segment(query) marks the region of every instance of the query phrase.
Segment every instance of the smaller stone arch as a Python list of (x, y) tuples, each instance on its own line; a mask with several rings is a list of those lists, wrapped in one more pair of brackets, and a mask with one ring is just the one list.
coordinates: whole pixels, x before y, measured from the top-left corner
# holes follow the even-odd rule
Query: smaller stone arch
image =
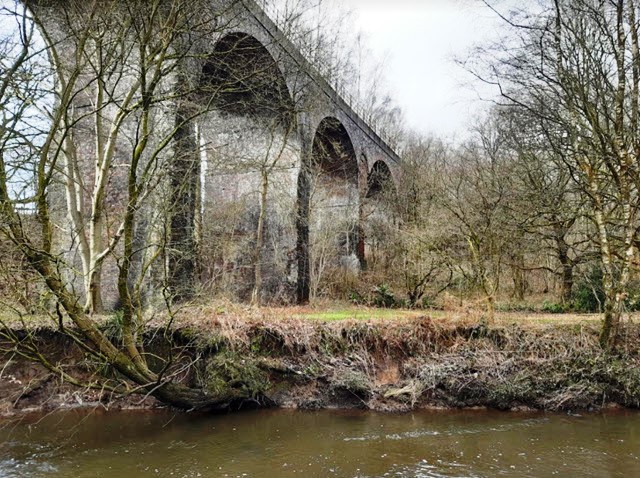
[(380, 160), (375, 162), (368, 175), (367, 184), (366, 198), (378, 199), (387, 191), (395, 192), (395, 184), (393, 176), (390, 169), (385, 161)]
[[(350, 270), (356, 273), (360, 270), (360, 262), (358, 258), (358, 249), (360, 241), (359, 212), (360, 204), (360, 189), (359, 185), (360, 171), (356, 149), (346, 128), (339, 119), (329, 116), (320, 121), (313, 139), (311, 161), (309, 168), (311, 175), (311, 198), (309, 223), (311, 268), (312, 272), (312, 283), (318, 284), (322, 283), (323, 274), (332, 269)], [(315, 267), (322, 263), (324, 267)]]
[(313, 166), (319, 168), (330, 178), (337, 181), (344, 181), (357, 186), (359, 174), (359, 169), (357, 157), (354, 145), (348, 132), (340, 120), (334, 117), (326, 117), (319, 124), (314, 137), (312, 149), (312, 156)]
[(384, 160), (377, 160), (373, 164), (367, 176), (366, 192), (363, 199), (362, 210), (363, 219), (362, 224), (363, 235), (362, 239), (361, 252), (365, 265), (374, 267), (383, 254), (383, 250), (381, 246), (389, 242), (389, 231), (393, 230), (394, 212), (397, 202), (397, 190), (392, 171)]

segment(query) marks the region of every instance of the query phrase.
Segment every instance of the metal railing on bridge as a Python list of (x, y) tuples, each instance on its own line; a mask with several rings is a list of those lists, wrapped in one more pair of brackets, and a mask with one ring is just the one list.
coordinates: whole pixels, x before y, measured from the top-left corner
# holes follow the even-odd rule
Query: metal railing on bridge
[(298, 42), (295, 37), (288, 35), (289, 19), (282, 11), (275, 6), (272, 0), (254, 0), (264, 13), (278, 28), (298, 50), (310, 66), (314, 68), (316, 74), (322, 78), (326, 83), (332, 87), (337, 95), (385, 144), (391, 151), (395, 151), (391, 145), (391, 138), (384, 129), (380, 128), (375, 115), (370, 108), (365, 107), (360, 98), (356, 97), (345, 89), (344, 84), (340, 83), (338, 78), (329, 76), (325, 73), (326, 68), (316, 60), (309, 50), (308, 45)]

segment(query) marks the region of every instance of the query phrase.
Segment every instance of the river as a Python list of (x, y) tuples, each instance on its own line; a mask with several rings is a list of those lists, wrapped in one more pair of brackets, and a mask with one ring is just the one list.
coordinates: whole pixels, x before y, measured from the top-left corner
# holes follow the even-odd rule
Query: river
[(310, 478), (339, 477), (362, 478), (385, 477), (407, 478), (412, 477), (640, 477), (640, 413), (622, 412), (580, 416), (489, 412), (485, 411), (422, 412), (405, 415), (393, 415), (348, 411), (329, 411), (313, 412), (266, 410), (223, 416), (189, 415), (160, 412), (67, 412), (9, 422), (0, 423), (0, 478), (55, 477), (59, 478), (230, 477), (299, 477)]

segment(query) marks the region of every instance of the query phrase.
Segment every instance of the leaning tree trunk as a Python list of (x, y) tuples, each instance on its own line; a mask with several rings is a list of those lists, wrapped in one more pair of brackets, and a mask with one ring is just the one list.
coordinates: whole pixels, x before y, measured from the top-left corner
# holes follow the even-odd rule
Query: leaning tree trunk
[[(127, 380), (135, 384), (138, 393), (148, 394), (165, 403), (184, 410), (210, 410), (227, 408), (229, 402), (242, 397), (239, 391), (230, 390), (221, 396), (213, 395), (198, 387), (192, 387), (173, 381), (165, 381), (148, 367), (145, 359), (140, 353), (130, 317), (125, 318), (126, 323), (122, 333), (124, 346), (122, 350), (107, 338), (95, 322), (86, 314), (77, 297), (68, 290), (56, 267), (52, 263), (49, 255), (38, 248), (28, 239), (17, 217), (10, 213), (4, 215), (10, 228), (12, 241), (18, 248), (32, 269), (38, 273), (76, 327), (78, 334), (83, 339), (82, 348), (111, 367)], [(126, 274), (122, 273), (119, 282), (119, 288), (126, 287)], [(7, 195), (0, 191), (0, 200)], [(128, 307), (124, 314), (132, 314)]]

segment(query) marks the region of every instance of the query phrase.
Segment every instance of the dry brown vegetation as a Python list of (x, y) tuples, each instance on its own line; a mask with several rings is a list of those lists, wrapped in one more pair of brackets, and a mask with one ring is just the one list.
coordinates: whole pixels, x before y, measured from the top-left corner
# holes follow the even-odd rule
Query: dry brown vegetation
[[(416, 407), (444, 406), (449, 407), (485, 406), (503, 409), (526, 407), (553, 410), (598, 408), (613, 403), (633, 407), (640, 405), (640, 375), (637, 371), (640, 357), (640, 329), (631, 323), (624, 327), (625, 348), (612, 355), (602, 350), (598, 343), (599, 323), (589, 318), (568, 316), (549, 324), (542, 320), (516, 321), (518, 316), (506, 315), (493, 325), (484, 325), (469, 318), (432, 319), (428, 317), (368, 320), (320, 321), (260, 316), (247, 321), (225, 313), (211, 315), (198, 326), (184, 326), (179, 333), (195, 334), (199, 343), (214, 343), (212, 350), (230, 352), (266, 365), (274, 388), (268, 387), (264, 391), (276, 404), (299, 407), (354, 406), (387, 410), (406, 410)], [(282, 389), (282, 379), (289, 384)]]
[[(171, 330), (164, 330), (161, 318), (153, 319), (145, 333), (145, 349), (151, 363), (154, 354), (170, 346), (185, 358), (175, 363), (188, 364), (180, 379), (192, 386), (196, 385), (216, 394), (236, 397), (228, 403), (230, 408), (271, 405), (300, 408), (352, 407), (391, 411), (405, 411), (420, 407), (487, 407), (503, 409), (583, 410), (613, 405), (640, 407), (640, 327), (632, 323), (626, 323), (623, 329), (625, 347), (612, 354), (603, 350), (598, 343), (599, 322), (592, 316), (553, 316), (506, 313), (498, 315), (493, 324), (485, 324), (472, 315), (463, 316), (457, 313), (414, 316), (407, 311), (397, 311), (398, 318), (327, 320), (304, 318), (318, 311), (311, 308), (259, 308), (220, 303), (215, 305), (187, 307), (180, 311)], [(7, 350), (1, 381), (3, 415), (22, 411), (82, 404), (92, 406), (158, 406), (157, 402), (144, 401), (145, 395), (134, 394), (123, 402), (108, 392), (92, 390), (73, 390), (61, 384), (55, 376), (35, 366), (26, 366)], [(65, 361), (81, 371), (86, 377), (105, 372), (86, 360), (76, 346), (63, 346), (64, 337), (55, 331), (41, 328), (31, 336), (36, 342), (58, 344), (53, 356), (66, 349)], [(360, 309), (360, 313), (376, 313), (373, 309)], [(105, 319), (103, 328), (108, 329), (110, 320)]]

